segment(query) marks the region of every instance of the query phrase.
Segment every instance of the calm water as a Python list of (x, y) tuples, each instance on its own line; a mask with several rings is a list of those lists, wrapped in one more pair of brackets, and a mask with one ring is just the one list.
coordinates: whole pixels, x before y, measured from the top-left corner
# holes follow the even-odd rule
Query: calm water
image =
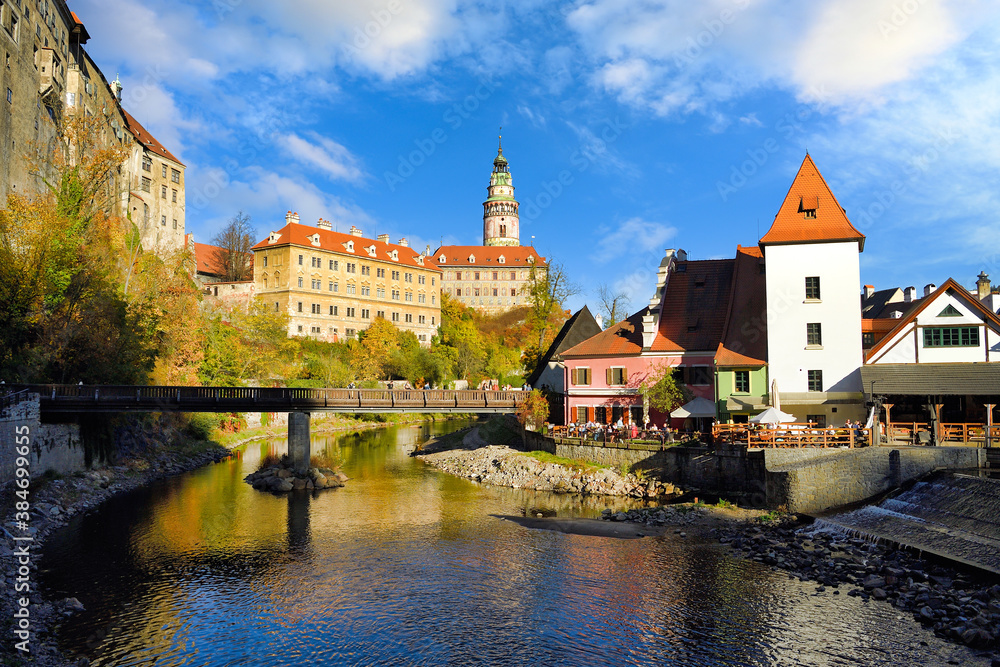
[(694, 543), (675, 537), (618, 540), (531, 530), (493, 516), (540, 512), (562, 516), (596, 516), (605, 506), (624, 507), (626, 501), (584, 501), (571, 497), (486, 487), (437, 472), (407, 455), (407, 449), (434, 432), (458, 427), (448, 423), (316, 438), (313, 445), (339, 455), (351, 480), (343, 489), (279, 497), (255, 491), (241, 480), (268, 451), (284, 452), (285, 442), (252, 444), (238, 457), (109, 502), (96, 513), (79, 518), (49, 540), (42, 562), (44, 584), (54, 596), (77, 596), (88, 609), (63, 625), (63, 644), (68, 653), (88, 656), (95, 665), (754, 665), (879, 665), (944, 664), (951, 658), (966, 664), (989, 664), (963, 649), (945, 644), (888, 605), (828, 594), (758, 565), (733, 558), (716, 543)]

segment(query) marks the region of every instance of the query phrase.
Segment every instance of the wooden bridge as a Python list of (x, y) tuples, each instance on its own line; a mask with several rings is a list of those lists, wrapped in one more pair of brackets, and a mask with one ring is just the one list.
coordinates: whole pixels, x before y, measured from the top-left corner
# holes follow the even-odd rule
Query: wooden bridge
[(50, 415), (67, 414), (140, 412), (288, 412), (288, 450), (295, 469), (303, 473), (310, 465), (310, 416), (312, 412), (369, 413), (407, 412), (464, 413), (511, 413), (516, 411), (528, 394), (522, 391), (345, 389), (196, 387), (184, 386), (37, 385), (7, 385), (0, 388), (0, 408), (39, 395), (39, 412)]
[(358, 413), (446, 412), (451, 413), (514, 413), (528, 393), (522, 391), (349, 389), (208, 387), (178, 386), (43, 385), (7, 385), (10, 392), (39, 393), (41, 413), (171, 412), (325, 412)]

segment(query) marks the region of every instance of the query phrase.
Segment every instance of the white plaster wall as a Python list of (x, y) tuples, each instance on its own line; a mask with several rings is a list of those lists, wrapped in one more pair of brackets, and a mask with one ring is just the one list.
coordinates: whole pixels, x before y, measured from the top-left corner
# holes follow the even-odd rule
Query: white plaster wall
[[(837, 242), (794, 245), (769, 245), (765, 247), (768, 327), (768, 357), (770, 377), (777, 380), (779, 392), (808, 392), (807, 370), (823, 370), (824, 392), (861, 392), (860, 367), (862, 362), (859, 251), (857, 242)], [(822, 349), (806, 350), (806, 323), (818, 322), (822, 324)], [(805, 280), (806, 276), (820, 276), (820, 302), (805, 302)]]

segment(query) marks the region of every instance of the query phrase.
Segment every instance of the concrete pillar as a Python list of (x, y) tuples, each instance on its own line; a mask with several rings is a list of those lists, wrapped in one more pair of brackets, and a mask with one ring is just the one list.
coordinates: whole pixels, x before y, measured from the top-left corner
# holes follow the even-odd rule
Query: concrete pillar
[(311, 454), (310, 443), (310, 420), (311, 414), (307, 412), (290, 412), (288, 420), (288, 452), (294, 471), (299, 474), (303, 474), (308, 471)]

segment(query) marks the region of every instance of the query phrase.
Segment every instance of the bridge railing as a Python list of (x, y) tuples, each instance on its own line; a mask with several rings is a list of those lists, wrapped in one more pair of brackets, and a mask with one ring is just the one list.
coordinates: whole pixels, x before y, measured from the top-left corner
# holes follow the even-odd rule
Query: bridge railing
[(526, 392), (516, 391), (385, 389), (230, 387), (81, 385), (32, 385), (26, 386), (40, 394), (44, 402), (54, 406), (71, 406), (85, 409), (87, 405), (119, 405), (133, 409), (144, 407), (169, 406), (174, 409), (189, 405), (218, 405), (220, 411), (232, 410), (249, 411), (258, 406), (263, 411), (279, 411), (282, 406), (291, 409), (356, 407), (370, 410), (374, 408), (447, 409), (466, 408), (473, 412), (478, 408), (515, 408), (525, 399)]

